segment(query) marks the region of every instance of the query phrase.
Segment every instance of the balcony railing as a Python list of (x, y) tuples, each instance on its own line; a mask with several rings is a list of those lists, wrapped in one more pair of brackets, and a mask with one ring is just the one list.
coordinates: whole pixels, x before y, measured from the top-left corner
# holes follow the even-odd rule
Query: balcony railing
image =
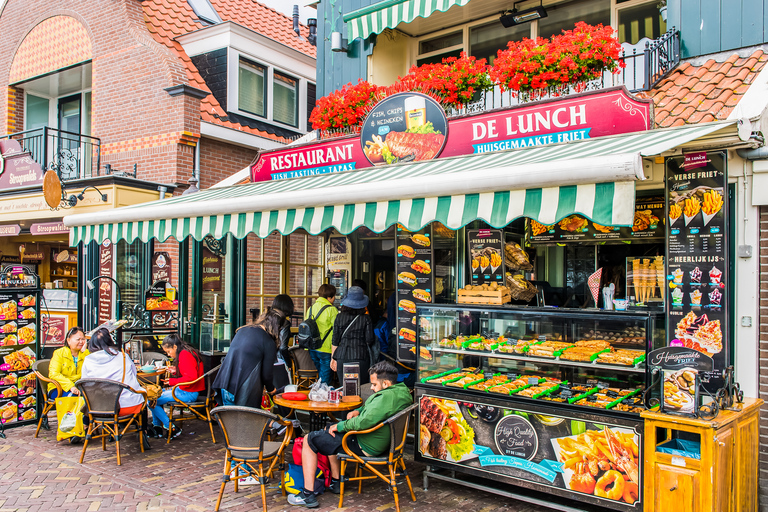
[(44, 127), (42, 128), (1, 136), (0, 139), (12, 139), (18, 141), (24, 151), (29, 152), (34, 160), (45, 170), (55, 170), (62, 181), (70, 181), (99, 175), (101, 165), (100, 138)]

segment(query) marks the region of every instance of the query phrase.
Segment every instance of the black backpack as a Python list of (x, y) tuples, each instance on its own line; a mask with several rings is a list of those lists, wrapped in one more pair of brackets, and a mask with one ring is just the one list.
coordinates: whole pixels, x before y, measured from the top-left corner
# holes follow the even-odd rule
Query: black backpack
[(329, 305), (324, 305), (314, 317), (311, 316), (299, 324), (297, 337), (298, 343), (300, 347), (312, 350), (316, 350), (322, 347), (323, 344), (332, 330), (331, 328), (322, 337), (316, 321)]

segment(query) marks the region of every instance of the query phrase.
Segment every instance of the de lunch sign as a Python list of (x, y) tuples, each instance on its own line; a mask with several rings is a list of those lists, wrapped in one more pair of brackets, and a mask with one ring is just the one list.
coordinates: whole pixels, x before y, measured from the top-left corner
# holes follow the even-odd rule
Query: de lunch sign
[[(652, 122), (651, 100), (639, 100), (630, 96), (623, 86), (569, 96), (565, 98), (549, 100), (450, 119), (444, 131), (437, 129), (445, 138), (444, 144), (434, 158), (441, 158), (517, 149), (563, 143), (611, 135), (649, 130)], [(358, 134), (326, 141), (312, 143), (261, 153), (251, 167), (251, 181), (258, 182), (332, 173), (371, 167), (372, 163), (364, 152), (365, 143)], [(402, 155), (402, 146), (399, 158), (391, 159), (388, 163), (414, 160)], [(385, 134), (380, 142), (390, 144)]]

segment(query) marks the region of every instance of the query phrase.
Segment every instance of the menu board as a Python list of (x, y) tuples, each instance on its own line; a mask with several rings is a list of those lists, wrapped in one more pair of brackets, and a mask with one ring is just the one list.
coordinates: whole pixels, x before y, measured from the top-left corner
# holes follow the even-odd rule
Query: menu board
[(472, 285), (478, 285), (496, 283), (503, 286), (505, 277), (503, 257), (504, 251), (502, 230), (481, 229), (483, 230), (467, 230), (467, 234), (470, 268), (470, 280)]
[(431, 303), (434, 286), (432, 269), (433, 253), (431, 227), (426, 227), (418, 231), (410, 231), (398, 224), (396, 235), (396, 257), (398, 316), (397, 314), (398, 361), (411, 362), (416, 362), (416, 339), (418, 328), (417, 323), (416, 304), (423, 303)]
[[(39, 290), (35, 288), (3, 289), (0, 293), (0, 423), (3, 427), (17, 423), (35, 420), (37, 416), (36, 377), (31, 369), (37, 358), (39, 310)], [(37, 278), (27, 266), (9, 266), (3, 268), (2, 273), (7, 276), (16, 275), (16, 279), (10, 276), (9, 281), (37, 284)]]
[(178, 303), (176, 296), (177, 290), (170, 283), (163, 281), (158, 281), (151, 286), (145, 293), (145, 309), (148, 311), (178, 311)]
[(727, 254), (728, 244), (726, 156), (724, 152), (700, 152), (666, 159), (667, 183), (668, 241), (667, 248), (667, 305), (668, 345), (695, 349), (713, 358), (715, 372), (719, 373), (730, 364), (727, 323), (730, 292), (729, 287)]
[(660, 242), (664, 241), (664, 223), (665, 213), (663, 199), (640, 199), (636, 201), (634, 218), (632, 227), (604, 226), (593, 222), (586, 218), (576, 214), (568, 216), (557, 223), (552, 225), (544, 225), (532, 219), (528, 220), (528, 238), (531, 243), (598, 242), (612, 241), (653, 240)]

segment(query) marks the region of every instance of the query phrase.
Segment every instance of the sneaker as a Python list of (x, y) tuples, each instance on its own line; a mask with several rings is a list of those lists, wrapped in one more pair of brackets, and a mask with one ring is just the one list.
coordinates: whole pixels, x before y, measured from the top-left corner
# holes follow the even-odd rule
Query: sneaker
[(303, 491), (296, 494), (289, 494), (287, 498), (288, 503), (292, 505), (299, 506), (303, 506), (309, 508), (315, 508), (319, 507), (319, 503), (316, 496), (314, 494), (306, 495)]
[(331, 483), (328, 489), (330, 489), (332, 493), (337, 495), (340, 494), (340, 480), (338, 480), (331, 478)]
[(84, 437), (77, 436), (73, 436), (69, 438), (69, 443), (75, 445), (83, 443)]
[(154, 438), (159, 439), (163, 438), (163, 427), (160, 425), (152, 425), (147, 427), (146, 433), (149, 438)]
[[(171, 439), (174, 439), (180, 436), (182, 432), (183, 431), (174, 424), (171, 424), (170, 426), (171, 432), (171, 436), (170, 434)], [(163, 431), (163, 437), (166, 438), (168, 437), (168, 429), (164, 428)]]

